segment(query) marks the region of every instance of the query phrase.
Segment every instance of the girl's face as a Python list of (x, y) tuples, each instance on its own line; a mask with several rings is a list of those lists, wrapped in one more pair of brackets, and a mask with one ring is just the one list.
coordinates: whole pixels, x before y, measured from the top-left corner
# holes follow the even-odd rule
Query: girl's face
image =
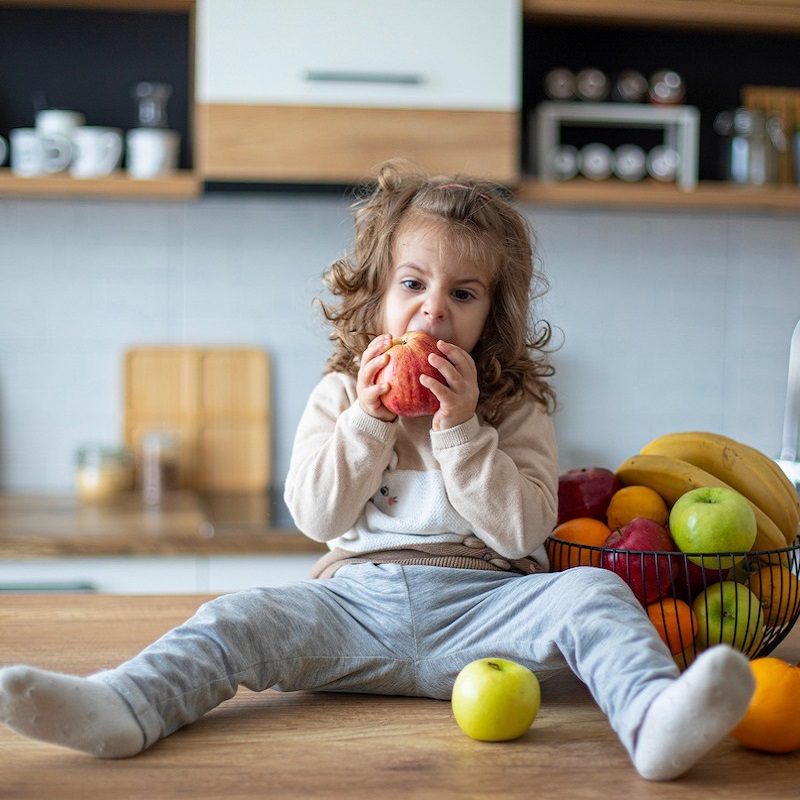
[(467, 260), (442, 238), (436, 224), (401, 224), (395, 237), (392, 254), (392, 272), (382, 306), (383, 330), (396, 338), (410, 330), (422, 330), (437, 338), (456, 345), (470, 354), (481, 336), (491, 305), (493, 270), (489, 264)]

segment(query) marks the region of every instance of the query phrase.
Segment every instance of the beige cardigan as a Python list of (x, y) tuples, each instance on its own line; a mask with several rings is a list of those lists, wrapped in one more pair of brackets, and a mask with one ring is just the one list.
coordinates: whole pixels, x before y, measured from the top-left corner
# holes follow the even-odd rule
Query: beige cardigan
[(356, 379), (337, 373), (327, 374), (313, 390), (299, 424), (286, 482), (285, 501), (300, 531), (314, 540), (327, 543), (331, 551), (315, 566), (314, 577), (329, 577), (342, 563), (415, 563), (528, 572), (549, 568), (543, 543), (556, 523), (558, 474), (557, 451), (551, 417), (532, 400), (510, 414), (497, 428), (481, 423), (477, 416), (450, 430), (432, 431), (430, 417), (397, 419), (390, 424), (367, 415), (356, 401)]

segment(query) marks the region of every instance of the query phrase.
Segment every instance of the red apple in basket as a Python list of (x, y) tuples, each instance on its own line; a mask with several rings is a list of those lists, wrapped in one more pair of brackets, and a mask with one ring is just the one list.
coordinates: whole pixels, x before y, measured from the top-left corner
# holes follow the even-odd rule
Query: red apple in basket
[(445, 384), (447, 384), (440, 372), (429, 364), (428, 357), (431, 353), (441, 354), (437, 346), (437, 339), (427, 333), (419, 331), (412, 331), (392, 340), (392, 345), (388, 351), (389, 362), (377, 373), (375, 383), (388, 383), (390, 388), (381, 398), (385, 407), (400, 417), (414, 417), (432, 415), (439, 409), (439, 402), (435, 395), (419, 381), (420, 375), (426, 374)]
[(647, 605), (666, 593), (672, 583), (671, 564), (671, 555), (648, 555), (644, 553), (656, 551), (662, 553), (674, 552), (676, 548), (671, 536), (667, 529), (652, 520), (642, 517), (636, 517), (623, 527), (613, 532), (604, 543), (603, 547), (611, 548), (614, 552), (603, 552), (602, 566), (616, 573), (626, 581), (637, 598), (643, 605)]
[(616, 475), (607, 468), (597, 467), (571, 469), (559, 475), (558, 496), (558, 524), (579, 517), (590, 517), (605, 522), (607, 511), (612, 495), (623, 486)]
[(729, 570), (725, 569), (720, 570), (704, 568), (691, 561), (682, 554), (673, 556), (672, 566), (673, 580), (673, 593), (675, 597), (691, 604), (692, 600), (709, 586), (715, 583), (725, 580)]

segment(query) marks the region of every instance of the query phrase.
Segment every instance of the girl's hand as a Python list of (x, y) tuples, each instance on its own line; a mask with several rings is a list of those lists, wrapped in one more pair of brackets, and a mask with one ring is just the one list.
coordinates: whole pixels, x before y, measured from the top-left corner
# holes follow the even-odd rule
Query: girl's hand
[(364, 412), (373, 417), (389, 422), (393, 421), (397, 417), (384, 406), (380, 399), (388, 390), (388, 384), (375, 385), (374, 381), (377, 374), (388, 362), (389, 358), (386, 352), (391, 346), (393, 337), (389, 334), (382, 334), (371, 341), (362, 355), (357, 378), (357, 394), (358, 402)]
[(420, 382), (436, 396), (440, 403), (440, 407), (433, 417), (432, 430), (443, 430), (462, 424), (471, 418), (477, 407), (479, 396), (476, 366), (473, 359), (466, 351), (451, 343), (439, 341), (437, 345), (443, 356), (433, 353), (428, 358), (429, 363), (439, 371), (447, 382), (446, 386), (436, 379), (426, 375), (420, 376)]

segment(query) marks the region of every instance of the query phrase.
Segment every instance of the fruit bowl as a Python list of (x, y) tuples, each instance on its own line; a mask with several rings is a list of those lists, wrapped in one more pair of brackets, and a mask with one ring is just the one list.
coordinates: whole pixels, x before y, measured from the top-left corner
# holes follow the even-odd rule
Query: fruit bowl
[(752, 658), (767, 656), (784, 639), (800, 616), (800, 538), (792, 546), (778, 549), (714, 554), (625, 550), (607, 547), (583, 545), (551, 537), (545, 542), (552, 571), (588, 566), (608, 568), (623, 577), (647, 610), (649, 617), (681, 667), (687, 666), (700, 651), (716, 643), (727, 642)]

